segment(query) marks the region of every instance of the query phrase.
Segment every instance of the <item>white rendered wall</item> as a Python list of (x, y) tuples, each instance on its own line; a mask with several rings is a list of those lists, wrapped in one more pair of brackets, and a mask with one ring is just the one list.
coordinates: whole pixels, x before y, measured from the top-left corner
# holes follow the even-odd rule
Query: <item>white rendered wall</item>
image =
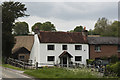
[(39, 57), (38, 58), (38, 53), (40, 53), (40, 43), (38, 37), (38, 35), (36, 33), (34, 36), (34, 42), (33, 46), (31, 50), (30, 56), (30, 60), (34, 61), (33, 62), (33, 64), (37, 62)]
[[(75, 62), (83, 64), (86, 64), (86, 59), (89, 59), (89, 54), (88, 49), (89, 51), (88, 44), (64, 44), (50, 43), (40, 43), (40, 52), (39, 56), (40, 58), (38, 60), (39, 63), (43, 63), (50, 64), (56, 63), (54, 64), (60, 63), (59, 55), (63, 53), (65, 50), (62, 50), (62, 45), (67, 45), (67, 50), (66, 51), (74, 57), (70, 59), (72, 60), (71, 61), (74, 63)], [(47, 56), (55, 56), (55, 61), (47, 61)], [(56, 50), (47, 50), (47, 45), (54, 45), (55, 49)], [(82, 50), (75, 50), (75, 45), (82, 45)], [(75, 56), (82, 56), (82, 61), (75, 61)]]
[[(38, 62), (39, 63), (52, 64), (56, 63), (54, 64), (60, 63), (59, 55), (63, 53), (65, 51), (66, 51), (74, 57), (70, 59), (72, 60), (71, 61), (74, 63), (75, 62), (83, 64), (86, 64), (86, 59), (89, 59), (89, 48), (88, 44), (79, 44), (75, 43), (77, 44), (73, 44), (65, 43), (67, 44), (63, 43), (40, 43), (37, 35), (35, 35), (34, 45), (33, 46), (30, 56), (30, 60), (33, 60), (33, 63)], [(47, 61), (47, 56), (55, 56), (55, 61)], [(75, 45), (82, 45), (82, 50), (75, 50)], [(82, 56), (82, 61), (75, 61), (75, 56)], [(54, 45), (54, 50), (48, 50), (47, 47), (49, 45)], [(62, 50), (62, 45), (67, 45), (67, 50)], [(46, 66), (44, 65), (38, 65), (41, 66)], [(51, 65), (46, 65), (49, 66)]]

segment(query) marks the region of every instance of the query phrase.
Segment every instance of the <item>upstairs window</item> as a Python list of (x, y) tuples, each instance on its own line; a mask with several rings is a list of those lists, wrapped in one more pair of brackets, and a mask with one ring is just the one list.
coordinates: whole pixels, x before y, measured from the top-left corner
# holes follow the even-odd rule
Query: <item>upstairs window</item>
[(75, 45), (75, 50), (82, 50), (82, 46), (80, 45)]
[(48, 50), (54, 50), (54, 45), (48, 45)]
[(100, 52), (101, 50), (101, 46), (99, 45), (95, 45), (95, 51)]
[(67, 50), (67, 45), (62, 45), (62, 49), (64, 50)]
[(48, 56), (47, 60), (50, 61), (54, 61), (54, 56)]
[(75, 56), (75, 61), (82, 61), (82, 56)]

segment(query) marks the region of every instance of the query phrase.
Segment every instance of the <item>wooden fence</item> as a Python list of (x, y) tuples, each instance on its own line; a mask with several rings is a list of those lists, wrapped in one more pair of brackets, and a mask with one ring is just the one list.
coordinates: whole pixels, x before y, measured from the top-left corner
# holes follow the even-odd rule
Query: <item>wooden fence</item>
[(34, 69), (35, 67), (35, 65), (32, 65), (32, 61), (27, 61), (27, 62), (15, 59), (11, 58), (8, 58), (7, 61), (7, 63), (12, 65), (18, 67), (25, 69)]

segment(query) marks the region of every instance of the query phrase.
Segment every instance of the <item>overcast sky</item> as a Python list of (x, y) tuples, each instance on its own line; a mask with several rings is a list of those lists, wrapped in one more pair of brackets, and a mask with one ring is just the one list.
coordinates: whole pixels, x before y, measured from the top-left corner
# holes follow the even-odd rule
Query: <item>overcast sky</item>
[(31, 31), (31, 26), (35, 24), (37, 22), (43, 22), (41, 23), (48, 21), (52, 22), (56, 27), (57, 30), (62, 31), (67, 31), (71, 30), (75, 28), (75, 26), (81, 25), (86, 27), (89, 30), (94, 28), (94, 25), (98, 19), (99, 18), (105, 17), (111, 21), (117, 20), (118, 18), (118, 2), (24, 2), (27, 8), (27, 12), (25, 12), (31, 16), (28, 17), (20, 18), (15, 21), (24, 21), (28, 23), (30, 31)]

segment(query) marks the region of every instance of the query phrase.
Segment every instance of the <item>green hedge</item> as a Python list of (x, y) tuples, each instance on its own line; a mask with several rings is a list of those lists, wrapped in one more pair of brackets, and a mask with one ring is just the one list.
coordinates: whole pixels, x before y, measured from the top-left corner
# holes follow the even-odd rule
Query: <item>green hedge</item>
[(95, 59), (87, 59), (86, 62), (87, 60), (87, 64), (92, 64), (94, 60)]
[(115, 64), (111, 64), (106, 66), (106, 73), (109, 74), (115, 74), (120, 77), (120, 62), (116, 62)]

